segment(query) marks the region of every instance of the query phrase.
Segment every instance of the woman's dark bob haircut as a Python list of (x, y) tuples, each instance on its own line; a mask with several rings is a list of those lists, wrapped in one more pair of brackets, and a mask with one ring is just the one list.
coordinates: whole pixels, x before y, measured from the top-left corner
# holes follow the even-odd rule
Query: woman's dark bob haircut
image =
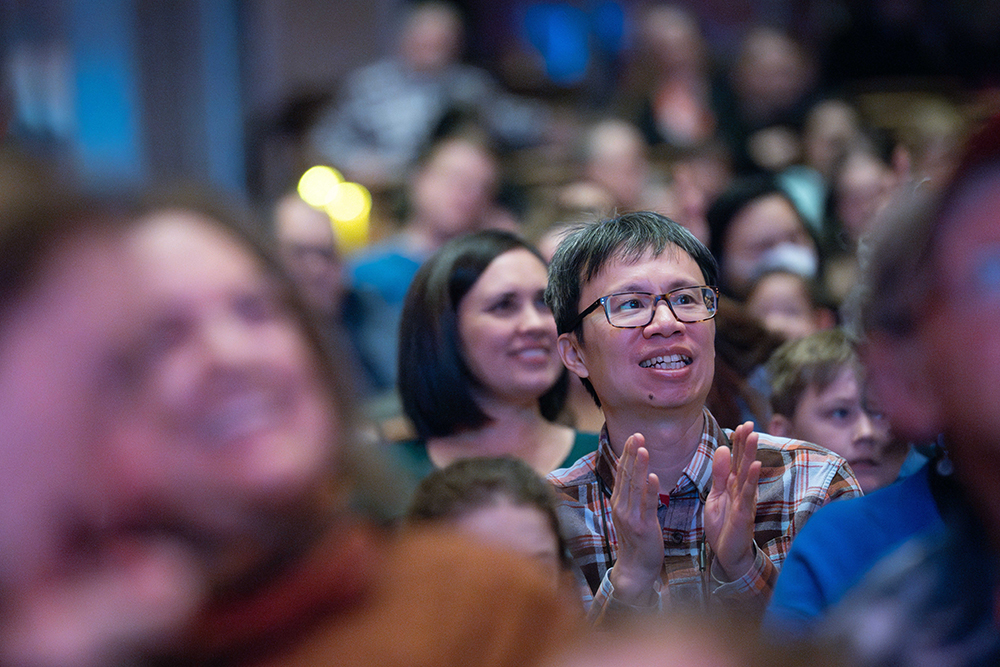
[[(535, 255), (544, 266), (545, 261), (534, 247), (509, 231), (489, 230), (463, 236), (449, 242), (421, 266), (409, 288), (403, 307), (399, 339), (398, 386), (404, 411), (421, 439), (450, 436), (462, 431), (479, 429), (491, 421), (474, 398), (474, 390), (484, 387), (482, 381), (473, 374), (464, 358), (458, 325), (458, 308), (461, 301), (494, 259), (512, 250), (525, 249)], [(559, 416), (565, 403), (568, 383), (565, 370), (550, 390), (539, 399), (541, 414), (552, 422)]]

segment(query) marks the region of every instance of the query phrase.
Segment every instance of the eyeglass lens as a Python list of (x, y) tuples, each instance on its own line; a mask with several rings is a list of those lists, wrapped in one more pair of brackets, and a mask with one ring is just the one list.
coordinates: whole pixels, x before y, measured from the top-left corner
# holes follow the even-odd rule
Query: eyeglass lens
[[(609, 322), (612, 326), (627, 327), (644, 326), (652, 321), (656, 304), (660, 295), (641, 293), (622, 293), (608, 296), (605, 302), (605, 307)], [(711, 289), (703, 287), (690, 287), (672, 291), (664, 295), (675, 317), (682, 322), (695, 322), (711, 318), (716, 309), (715, 294)]]

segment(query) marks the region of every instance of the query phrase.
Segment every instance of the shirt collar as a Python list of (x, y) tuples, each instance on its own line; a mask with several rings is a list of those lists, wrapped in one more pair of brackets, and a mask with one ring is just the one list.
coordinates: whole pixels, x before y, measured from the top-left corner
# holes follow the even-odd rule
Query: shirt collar
[[(707, 408), (703, 408), (704, 424), (699, 443), (691, 460), (686, 466), (674, 491), (681, 493), (694, 489), (702, 499), (706, 498), (711, 487), (711, 464), (715, 449), (721, 445), (729, 445), (728, 437)], [(614, 487), (614, 481), (619, 457), (613, 452), (609, 439), (606, 423), (600, 432), (596, 465), (596, 474), (605, 494), (610, 497)]]

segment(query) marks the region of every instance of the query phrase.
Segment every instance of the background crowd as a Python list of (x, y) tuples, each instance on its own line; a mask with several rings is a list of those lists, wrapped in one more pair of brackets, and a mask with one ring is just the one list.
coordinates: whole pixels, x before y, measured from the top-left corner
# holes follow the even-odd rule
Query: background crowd
[[(191, 177), (95, 187), (16, 122), (5, 123), (0, 169), (0, 536), (0, 665), (208, 664), (573, 665), (655, 657), (655, 664), (993, 664), (1000, 656), (1000, 508), (995, 491), (1000, 262), (1000, 20), (988, 3), (806, 3), (800, 16), (768, 16), (763, 2), (737, 23), (717, 3), (516, 3), (526, 42), (492, 59), (507, 30), (484, 21), (490, 7), (433, 0), (398, 5), (384, 56), (350, 72), (300, 112), (286, 152), (239, 193)], [(371, 195), (362, 244), (296, 190), (299, 175), (314, 164), (328, 165)]]

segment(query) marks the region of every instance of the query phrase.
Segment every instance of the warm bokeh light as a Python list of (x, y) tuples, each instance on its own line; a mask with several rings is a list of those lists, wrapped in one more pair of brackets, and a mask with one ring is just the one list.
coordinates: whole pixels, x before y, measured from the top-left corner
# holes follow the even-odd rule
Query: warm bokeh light
[(324, 210), (330, 217), (340, 251), (349, 253), (366, 246), (369, 240), (369, 221), (372, 204), (371, 194), (365, 187), (357, 183), (344, 181), (342, 175), (334, 168), (324, 165), (318, 165), (310, 168), (303, 174), (298, 183), (298, 192), (301, 198), (313, 207)]
[(336, 197), (343, 178), (339, 172), (331, 167), (323, 165), (317, 165), (307, 170), (300, 179), (298, 185), (298, 192), (304, 201), (315, 207), (320, 208), (324, 207)]
[(339, 184), (335, 195), (324, 208), (332, 219), (342, 250), (350, 252), (366, 245), (368, 241), (369, 219), (372, 203), (371, 195), (365, 187), (359, 184), (351, 182), (345, 182)]
[(351, 182), (345, 182), (339, 184), (333, 197), (323, 206), (334, 220), (351, 220), (360, 216), (367, 216), (371, 207), (371, 197), (367, 189), (359, 184)]

